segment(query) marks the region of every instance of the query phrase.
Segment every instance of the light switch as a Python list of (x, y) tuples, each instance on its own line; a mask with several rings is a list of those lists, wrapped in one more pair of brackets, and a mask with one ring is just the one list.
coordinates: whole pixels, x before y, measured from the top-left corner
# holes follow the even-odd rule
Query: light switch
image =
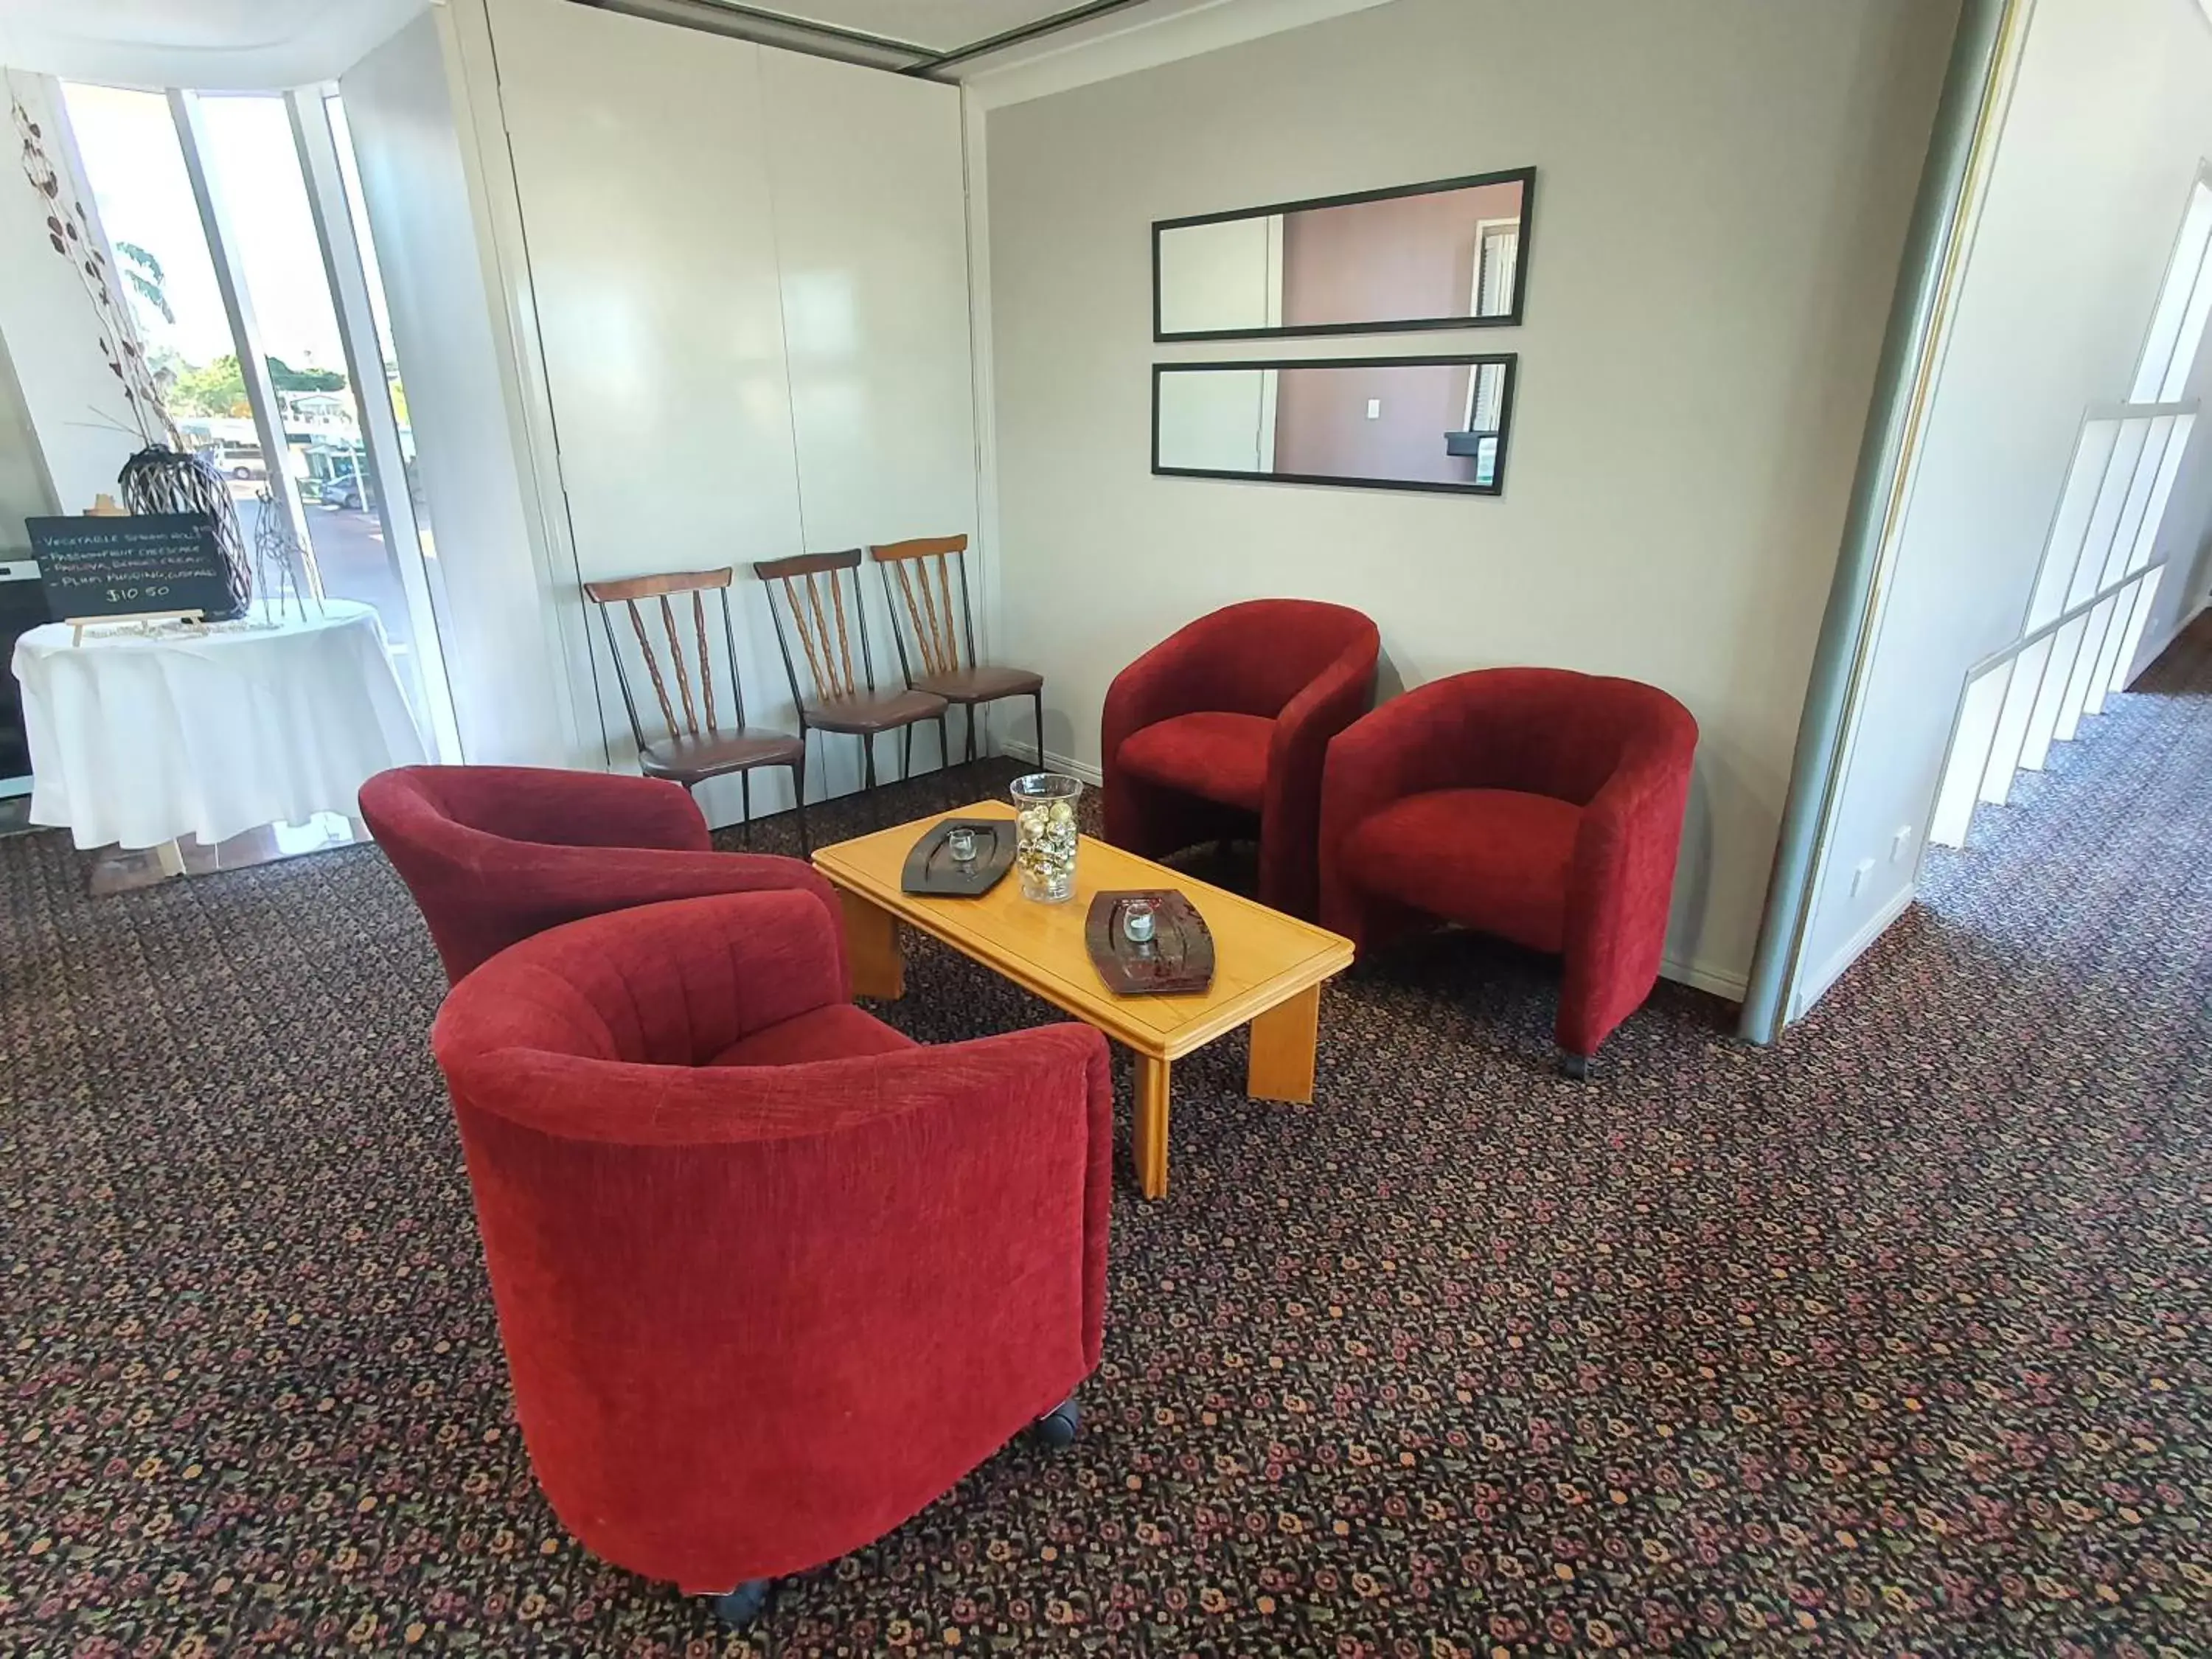
[(1367, 404), (1367, 417), (1370, 421), (1379, 419), (1382, 405), (1380, 398), (1370, 398)]

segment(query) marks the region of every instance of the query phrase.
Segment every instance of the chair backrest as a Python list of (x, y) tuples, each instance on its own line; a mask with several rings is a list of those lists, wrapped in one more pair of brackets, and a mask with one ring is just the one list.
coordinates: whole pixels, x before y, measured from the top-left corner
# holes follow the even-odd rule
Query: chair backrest
[[(641, 719), (630, 668), (611, 617), (615, 605), (623, 606), (669, 739), (702, 735), (702, 712), (707, 734), (721, 731), (706, 601), (708, 592), (714, 593), (720, 608), (732, 713), (730, 730), (742, 730), (744, 716), (728, 600), (733, 567), (710, 570), (670, 573), (584, 584), (584, 592), (599, 608), (633, 735), (641, 750), (650, 743)], [(679, 625), (676, 598), (689, 595), (692, 639), (688, 662), (684, 629)], [(640, 605), (657, 601), (660, 641), (658, 645)], [(693, 688), (695, 667), (700, 696), (695, 704)], [(669, 694), (672, 678), (677, 697)]]
[(705, 822), (686, 793), (676, 784), (641, 778), (531, 768), (427, 766), (390, 769), (365, 781), (358, 794), (361, 814), (416, 900), (453, 982), (507, 946), (561, 923), (613, 908), (696, 893), (707, 887), (700, 869), (717, 870), (728, 855), (711, 854)]
[(1379, 649), (1379, 634), (1372, 620), (1354, 609), (1319, 600), (1268, 599), (1238, 602), (1203, 616), (1177, 632), (1200, 647), (1193, 674), (1206, 689), (1203, 706), (1218, 710), (1277, 718), (1291, 701), (1347, 653), (1359, 653), (1371, 669)]
[(1422, 723), (1446, 781), (1426, 787), (1507, 787), (1586, 805), (1624, 764), (1649, 761), (1677, 769), (1686, 781), (1698, 739), (1697, 721), (1678, 701), (1657, 688), (1628, 679), (1552, 668), (1516, 667), (1474, 671), (1421, 686), (1386, 705), (1376, 717)]
[[(754, 572), (768, 588), (771, 615), (796, 703), (832, 702), (874, 692), (873, 668), (858, 574), (863, 552), (856, 549), (834, 553), (803, 555), (754, 563)], [(811, 700), (805, 695), (791, 647), (795, 634), (816, 690)], [(858, 635), (860, 659), (856, 673), (853, 648), (854, 636)]]
[[(969, 538), (963, 534), (947, 537), (914, 538), (868, 549), (881, 574), (902, 672), (911, 684), (917, 659), (925, 675), (950, 676), (976, 665), (969, 584), (965, 560)], [(959, 609), (956, 616), (954, 593), (957, 570)], [(892, 584), (896, 575), (899, 601), (893, 600)]]

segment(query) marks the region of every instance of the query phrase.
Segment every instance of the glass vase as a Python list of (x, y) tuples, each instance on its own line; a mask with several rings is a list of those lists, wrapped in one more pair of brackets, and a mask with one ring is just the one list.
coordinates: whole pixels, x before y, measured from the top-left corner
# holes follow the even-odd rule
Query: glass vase
[(1051, 904), (1068, 902), (1074, 895), (1079, 832), (1075, 805), (1083, 788), (1080, 780), (1063, 775), (1042, 772), (1017, 778), (1009, 789), (1017, 812), (1016, 862), (1024, 898)]

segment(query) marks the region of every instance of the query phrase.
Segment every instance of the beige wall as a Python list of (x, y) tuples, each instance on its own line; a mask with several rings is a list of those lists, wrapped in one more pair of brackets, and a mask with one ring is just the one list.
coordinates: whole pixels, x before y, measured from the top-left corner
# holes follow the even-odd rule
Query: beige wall
[[(1046, 673), (1048, 750), (1095, 766), (1100, 703), (1115, 670), (1184, 620), (1256, 594), (1308, 595), (1359, 605), (1382, 625), (1389, 677), (1407, 685), (1475, 666), (1537, 662), (1639, 677), (1684, 699), (1705, 732), (1668, 951), (1671, 974), (1739, 989), (1755, 936), (1814, 637), (1833, 563), (1882, 331), (1956, 10), (1949, 0), (1683, 0), (1661, 8), (1629, 0), (1397, 0), (1394, 4), (990, 112), (987, 125), (1003, 654)], [(1152, 344), (1148, 224), (1155, 219), (1530, 164), (1539, 167), (1526, 327), (1324, 342), (1313, 354), (1507, 349), (1523, 356), (1504, 497), (1501, 500), (1150, 477), (1149, 363), (1283, 354), (1280, 343)]]

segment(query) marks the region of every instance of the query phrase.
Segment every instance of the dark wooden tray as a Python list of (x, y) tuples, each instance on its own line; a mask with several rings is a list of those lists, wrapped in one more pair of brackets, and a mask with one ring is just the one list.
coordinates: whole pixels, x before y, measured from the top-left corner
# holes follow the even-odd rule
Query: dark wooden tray
[[(980, 896), (990, 891), (1012, 866), (1017, 846), (1013, 819), (948, 819), (933, 826), (911, 849), (902, 872), (902, 890), (908, 894), (953, 896)], [(947, 844), (951, 830), (963, 826), (976, 832), (978, 845), (976, 857), (964, 866), (954, 860)]]
[[(1110, 991), (1124, 995), (1198, 994), (1209, 989), (1214, 971), (1214, 945), (1205, 919), (1186, 896), (1176, 890), (1101, 891), (1093, 896), (1085, 921), (1085, 941), (1091, 958)], [(1121, 930), (1121, 912), (1123, 902), (1143, 898), (1153, 906), (1156, 934), (1146, 948), (1131, 943)]]

